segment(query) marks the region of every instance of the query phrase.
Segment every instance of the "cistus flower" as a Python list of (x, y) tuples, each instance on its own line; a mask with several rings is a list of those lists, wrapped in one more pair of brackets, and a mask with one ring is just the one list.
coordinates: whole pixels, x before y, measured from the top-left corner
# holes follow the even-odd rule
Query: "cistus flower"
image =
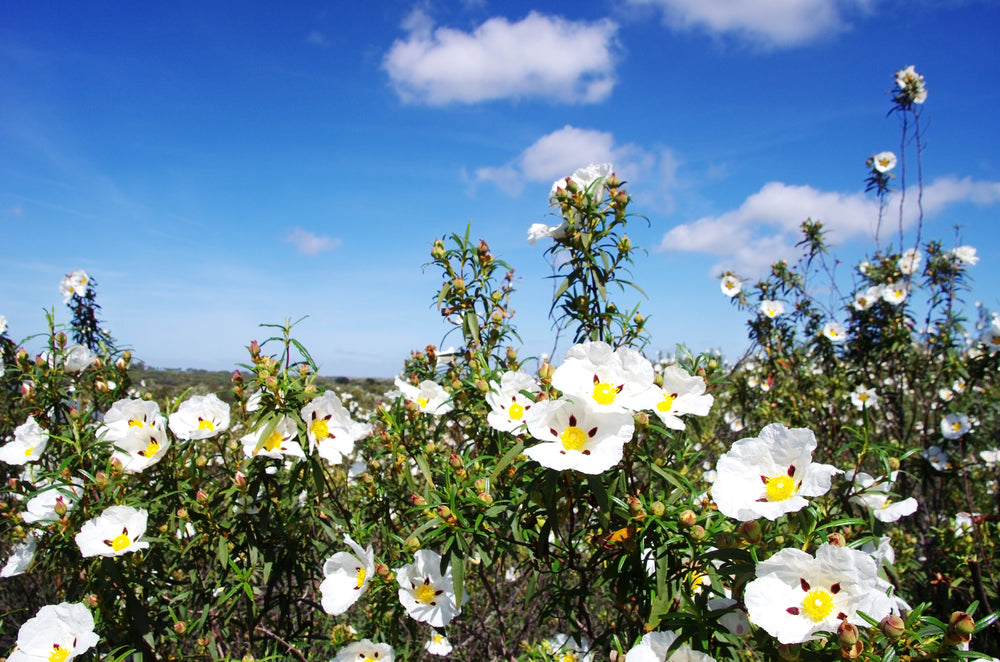
[(529, 227), (527, 241), (529, 245), (534, 246), (539, 239), (549, 238), (556, 239), (564, 238), (568, 229), (568, 222), (564, 219), (561, 223), (554, 225), (549, 225), (541, 223), (534, 223)]
[(64, 277), (60, 283), (59, 288), (59, 292), (63, 297), (64, 303), (68, 303), (74, 294), (81, 297), (86, 295), (87, 288), (90, 278), (86, 271), (81, 269), (77, 269)]
[(552, 374), (552, 385), (566, 395), (576, 398), (601, 411), (638, 411), (647, 407), (650, 398), (659, 399), (659, 390), (654, 383), (655, 374), (651, 362), (634, 349), (627, 347), (615, 349), (605, 342), (595, 341), (575, 345), (566, 352), (563, 363)]
[(869, 627), (860, 612), (877, 621), (891, 612), (893, 601), (880, 588), (877, 565), (871, 556), (860, 551), (825, 543), (817, 549), (815, 557), (797, 548), (784, 548), (756, 566), (756, 578), (745, 587), (744, 598), (750, 622), (765, 630), (784, 644), (800, 643), (815, 638), (818, 632), (835, 632), (843, 621), (859, 626)]
[(33, 535), (29, 535), (12, 547), (10, 554), (2, 569), (0, 569), (0, 578), (16, 576), (24, 573), (29, 568), (37, 550), (37, 545), (38, 539)]
[(637, 645), (633, 647), (626, 653), (625, 662), (716, 662), (714, 658), (705, 653), (693, 650), (688, 644), (682, 644), (671, 651), (671, 647), (679, 636), (676, 632), (667, 632), (658, 631), (645, 634)]
[(824, 326), (821, 334), (834, 343), (840, 343), (846, 340), (846, 331), (842, 325), (835, 321), (829, 321)]
[(651, 398), (646, 407), (654, 412), (666, 428), (683, 431), (686, 423), (679, 417), (684, 415), (707, 416), (714, 402), (714, 396), (705, 394), (706, 384), (702, 377), (690, 374), (677, 365), (670, 365), (662, 370), (662, 386), (650, 392)]
[(630, 413), (614, 410), (598, 411), (586, 402), (566, 397), (557, 400), (548, 400), (537, 403), (528, 422), (528, 432), (536, 439), (542, 442), (524, 450), (524, 454), (545, 467), (559, 471), (574, 470), (593, 475), (599, 474), (618, 464), (623, 456), (623, 447), (631, 439), (634, 432), (634, 419)]
[(29, 416), (24, 423), (15, 428), (13, 439), (0, 448), (0, 460), (8, 464), (21, 465), (39, 460), (44, 452), (50, 435), (35, 420), (33, 416)]
[(534, 394), (539, 391), (539, 384), (537, 379), (530, 375), (521, 371), (509, 371), (502, 374), (499, 383), (495, 381), (490, 382), (490, 391), (485, 394), (485, 400), (490, 409), (487, 417), (487, 421), (491, 427), (499, 431), (513, 433), (524, 429), (526, 422), (525, 417), (534, 404), (534, 398), (525, 396), (522, 391)]
[(723, 294), (731, 298), (734, 297), (740, 293), (742, 289), (742, 283), (738, 277), (732, 274), (723, 276), (720, 282), (720, 288)]
[(897, 267), (902, 274), (911, 275), (919, 270), (923, 259), (922, 252), (915, 248), (911, 248), (903, 251), (898, 260)]
[(901, 501), (892, 501), (889, 496), (890, 489), (899, 472), (891, 472), (889, 479), (873, 477), (867, 473), (861, 472), (855, 474), (854, 470), (850, 470), (845, 473), (845, 479), (854, 484), (855, 488), (849, 499), (850, 503), (855, 503), (871, 510), (874, 517), (880, 521), (888, 523), (898, 521), (901, 517), (913, 514), (918, 509), (918, 503), (914, 498), (910, 497)]
[(883, 151), (871, 157), (871, 167), (876, 171), (883, 174), (893, 169), (897, 163), (897, 158), (893, 152)]
[(445, 636), (437, 632), (433, 632), (431, 638), (424, 642), (424, 648), (428, 653), (439, 656), (448, 656), (453, 650), (453, 646)]
[(353, 452), (356, 441), (371, 433), (371, 426), (354, 421), (343, 405), (340, 399), (333, 391), (327, 390), (304, 406), (301, 411), (301, 416), (305, 424), (311, 452), (315, 449), (322, 458), (332, 465), (339, 464)]
[(972, 426), (969, 417), (963, 413), (952, 413), (943, 417), (941, 423), (940, 427), (942, 435), (945, 439), (952, 440), (963, 436), (971, 430)]
[(977, 264), (980, 258), (976, 255), (977, 251), (975, 247), (969, 246), (960, 246), (950, 250), (947, 254), (954, 262), (966, 265), (973, 266)]
[(148, 548), (150, 543), (139, 540), (146, 531), (148, 512), (144, 509), (139, 509), (127, 506), (111, 506), (97, 517), (85, 522), (75, 539), (83, 557), (102, 556), (111, 557), (118, 556)]
[(228, 428), (230, 423), (230, 406), (214, 394), (193, 396), (181, 403), (175, 412), (171, 413), (168, 419), (168, 426), (171, 431), (178, 439), (187, 440), (197, 440), (211, 438)]
[(882, 296), (882, 288), (879, 286), (871, 286), (864, 291), (860, 291), (855, 294), (853, 305), (856, 311), (865, 311), (871, 308)]
[(83, 603), (63, 603), (56, 605), (48, 605), (41, 607), (35, 616), (25, 622), (18, 631), (16, 649), (7, 658), (7, 662), (33, 662), (37, 661), (60, 662), (67, 662), (86, 652), (98, 643), (99, 637), (94, 631), (94, 621), (90, 612)]
[[(430, 550), (421, 549), (414, 552), (414, 562), (394, 570), (399, 587), (398, 594), (400, 602), (410, 617), (438, 628), (445, 626), (461, 613), (461, 605), (456, 604), (456, 598), (450, 565), (442, 575), (441, 570), (441, 555)], [(465, 593), (463, 603), (469, 598)]]
[(557, 633), (543, 643), (543, 647), (555, 662), (592, 662), (593, 657), (590, 651), (590, 642), (584, 637), (571, 637), (564, 633)]
[(323, 568), (324, 579), (319, 587), (322, 597), (321, 603), (324, 611), (332, 615), (339, 615), (347, 611), (367, 590), (375, 571), (374, 557), (371, 545), (364, 549), (349, 536), (345, 534), (344, 541), (355, 553), (338, 552), (325, 561)]
[(268, 425), (261, 425), (254, 431), (240, 438), (244, 452), (247, 457), (266, 457), (274, 459), (304, 459), (305, 455), (297, 440), (298, 430), (295, 422), (290, 416), (281, 416), (272, 427)]
[(758, 437), (741, 439), (733, 444), (732, 448), (719, 459), (716, 467), (717, 478), (712, 487), (712, 497), (723, 515), (742, 521), (747, 521), (762, 517), (773, 520), (783, 514), (800, 510), (808, 504), (806, 497), (822, 496), (830, 489), (833, 476), (842, 472), (831, 465), (812, 463), (812, 453), (818, 445), (812, 430), (804, 428), (788, 428), (780, 424), (770, 424), (763, 429)]
[(924, 77), (916, 72), (914, 65), (910, 65), (901, 70), (897, 71), (895, 75), (895, 81), (900, 91), (895, 98), (895, 101), (905, 108), (909, 108), (913, 104), (922, 104), (926, 101), (927, 95), (927, 91), (925, 85)]
[(946, 471), (949, 465), (949, 459), (946, 453), (937, 445), (931, 445), (921, 453), (923, 458), (937, 471)]
[(147, 426), (143, 428), (132, 428), (125, 437), (114, 442), (113, 459), (121, 463), (123, 471), (127, 473), (140, 473), (149, 467), (159, 462), (165, 455), (171, 444), (170, 440), (163, 428), (158, 426)]
[(997, 352), (1000, 348), (1000, 317), (995, 316), (983, 332), (981, 339), (982, 343), (989, 349), (991, 353)]
[(366, 638), (342, 648), (336, 655), (331, 662), (394, 662), (394, 650), (390, 645), (382, 643), (374, 643)]
[(870, 389), (863, 386), (858, 386), (850, 395), (851, 402), (858, 410), (873, 409), (878, 408), (878, 396), (876, 390), (873, 388)]
[(779, 316), (785, 312), (784, 302), (771, 300), (765, 300), (761, 302), (760, 309), (763, 314), (767, 317), (773, 319)]
[(604, 197), (604, 182), (613, 172), (613, 167), (611, 163), (594, 163), (578, 169), (570, 176), (555, 181), (551, 188), (549, 198), (550, 206), (559, 206), (558, 196), (560, 190), (568, 191), (572, 186), (585, 193), (595, 203), (601, 201)]
[(418, 405), (421, 412), (438, 416), (448, 413), (454, 408), (451, 402), (451, 394), (446, 391), (443, 386), (431, 380), (423, 380), (417, 387), (397, 377), (394, 383), (399, 392), (408, 401)]
[(33, 497), (29, 499), (21, 516), (24, 522), (30, 524), (37, 522), (50, 522), (59, 520), (62, 515), (73, 509), (83, 492), (83, 483), (79, 479), (75, 479), (69, 483), (59, 482), (40, 485), (38, 490)]
[(908, 297), (908, 288), (901, 284), (893, 284), (889, 283), (882, 287), (881, 292), (881, 298), (886, 302), (892, 305), (899, 305)]
[(103, 423), (97, 430), (97, 436), (104, 441), (115, 442), (121, 441), (132, 432), (147, 432), (152, 428), (166, 429), (166, 420), (160, 413), (158, 403), (129, 397), (115, 402), (109, 410), (104, 414)]

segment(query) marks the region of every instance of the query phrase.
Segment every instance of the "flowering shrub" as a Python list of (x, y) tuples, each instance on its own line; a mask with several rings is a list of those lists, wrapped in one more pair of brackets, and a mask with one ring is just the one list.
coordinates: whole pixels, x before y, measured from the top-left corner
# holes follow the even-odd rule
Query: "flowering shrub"
[[(575, 342), (557, 364), (522, 365), (512, 319), (513, 271), (467, 232), (434, 241), (429, 266), (443, 273), (435, 304), (461, 335), (461, 349), (445, 354), (432, 345), (409, 356), (392, 392), (372, 411), (360, 411), (317, 383), (316, 366), (286, 320), (265, 341), (249, 343), (249, 362), (233, 374), (231, 391), (155, 400), (130, 386), (130, 360), (97, 322), (93, 279), (79, 271), (60, 287), (74, 311), (75, 347), (50, 319), (46, 351), (33, 358), (0, 328), (4, 367), (0, 380), (0, 455), (7, 480), (1, 494), (3, 648), (10, 660), (167, 659), (500, 660), (589, 660), (952, 659), (998, 655), (996, 553), (997, 370), (1000, 321), (982, 315), (983, 335), (965, 340), (959, 302), (975, 250), (930, 242), (907, 252), (880, 246), (837, 311), (819, 306), (809, 283), (827, 251), (819, 222), (804, 223), (803, 262), (779, 265), (755, 286), (725, 273), (721, 291), (749, 314), (754, 353), (731, 367), (709, 354), (652, 363), (644, 354), (643, 316), (617, 309), (612, 295), (630, 284), (629, 194), (609, 165), (593, 165), (555, 183), (550, 198), (561, 223), (531, 227), (528, 241), (546, 241), (558, 281), (551, 314)], [(927, 97), (922, 78), (909, 67), (897, 75), (896, 109), (913, 120)], [(887, 193), (896, 156), (879, 153), (868, 162), (876, 197)]]

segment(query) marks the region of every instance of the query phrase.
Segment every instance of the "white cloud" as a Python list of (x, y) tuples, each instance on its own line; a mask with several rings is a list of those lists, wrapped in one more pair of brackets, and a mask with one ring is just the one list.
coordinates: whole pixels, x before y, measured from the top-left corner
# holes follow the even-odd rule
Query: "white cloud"
[(791, 47), (832, 34), (848, 27), (844, 14), (852, 10), (865, 9), (871, 4), (870, 0), (626, 0), (633, 5), (652, 6), (662, 11), (664, 23), (676, 29), (700, 29), (712, 34), (731, 34), (762, 47)]
[(577, 22), (532, 12), (523, 19), (513, 23), (502, 17), (490, 18), (470, 33), (444, 27), (435, 28), (431, 18), (418, 8), (402, 24), (407, 36), (395, 41), (382, 62), (397, 93), (403, 101), (433, 105), (456, 103), (474, 103), (497, 99), (539, 98), (563, 102), (590, 103), (602, 101), (609, 96), (615, 83), (614, 69), (617, 25), (611, 21)]
[(339, 247), (342, 243), (340, 239), (326, 236), (318, 236), (306, 230), (296, 227), (287, 234), (284, 240), (294, 245), (298, 251), (306, 255), (313, 256), (326, 251)]
[[(770, 182), (745, 200), (738, 208), (716, 216), (708, 216), (674, 227), (663, 236), (656, 252), (700, 252), (719, 256), (720, 260), (712, 269), (714, 274), (730, 268), (745, 276), (758, 276), (766, 272), (771, 264), (778, 259), (794, 259), (800, 252), (794, 245), (799, 241), (801, 223), (808, 218), (822, 222), (831, 242), (838, 243), (861, 236), (875, 237), (877, 218), (877, 203), (864, 193), (823, 192), (811, 187)], [(924, 187), (922, 202), (925, 217), (932, 217), (953, 203), (968, 202), (984, 205), (1000, 203), (1000, 183), (944, 177)], [(881, 239), (889, 239), (898, 227), (898, 196), (889, 198), (881, 228)], [(903, 213), (904, 227), (913, 227), (918, 217), (916, 194), (906, 196)]]

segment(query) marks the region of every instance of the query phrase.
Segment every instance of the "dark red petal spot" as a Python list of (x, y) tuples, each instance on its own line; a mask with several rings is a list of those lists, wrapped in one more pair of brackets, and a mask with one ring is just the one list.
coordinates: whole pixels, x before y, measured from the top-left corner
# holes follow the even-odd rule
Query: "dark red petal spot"
[(599, 428), (595, 426), (595, 427), (591, 429), (588, 433), (588, 437), (593, 438), (596, 434)]
[(790, 607), (786, 609), (787, 613), (791, 614), (792, 615), (799, 615), (799, 609), (796, 607)]
[(601, 382), (597, 374), (595, 373), (593, 377), (593, 382), (595, 385)]
[(624, 384), (620, 385), (616, 388), (616, 393), (620, 393), (623, 390)]
[(570, 415), (569, 420), (569, 424), (572, 428), (577, 426), (577, 420), (575, 416), (576, 415)]
[(551, 428), (550, 427), (550, 432), (552, 436), (558, 437), (559, 435), (557, 431), (555, 429)]
[(788, 469), (788, 476), (793, 477), (795, 473), (795, 469), (796, 470), (794, 465), (790, 465)]
[(830, 589), (830, 590), (832, 594), (836, 594), (840, 592), (841, 588), (841, 586), (839, 582), (834, 584), (833, 584)]
[(838, 612), (837, 619), (839, 620), (843, 620), (847, 618), (847, 615), (842, 612)]
[(800, 584), (803, 591), (808, 592), (811, 588), (809, 583), (803, 578), (800, 578)]
[(762, 483), (766, 485), (768, 480), (768, 479), (766, 476), (762, 475), (760, 477), (762, 481)]
[(588, 449), (586, 449), (580, 452), (585, 456), (589, 456), (591, 453), (592, 452)]

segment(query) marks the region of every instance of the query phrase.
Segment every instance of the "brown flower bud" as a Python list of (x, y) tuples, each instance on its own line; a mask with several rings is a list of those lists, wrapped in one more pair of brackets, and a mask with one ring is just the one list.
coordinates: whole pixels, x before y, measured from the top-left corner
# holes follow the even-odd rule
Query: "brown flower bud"
[(846, 539), (844, 535), (840, 532), (836, 532), (828, 535), (828, 541), (832, 546), (839, 547), (846, 547)]
[(739, 528), (739, 533), (747, 543), (756, 543), (760, 542), (763, 536), (763, 526), (756, 520), (750, 520), (742, 523)]
[(955, 611), (950, 618), (948, 628), (948, 633), (957, 636), (963, 642), (968, 642), (975, 629), (975, 621), (968, 613), (960, 611)]
[(201, 505), (205, 505), (209, 501), (209, 497), (208, 493), (201, 489), (196, 492), (195, 498), (196, 502)]
[(905, 622), (897, 615), (893, 614), (889, 614), (882, 619), (879, 625), (881, 631), (889, 640), (894, 641), (898, 640), (905, 632)]
[(842, 620), (837, 630), (838, 641), (842, 647), (852, 647), (858, 640), (860, 634), (858, 628), (854, 624), (850, 623), (846, 620)]

